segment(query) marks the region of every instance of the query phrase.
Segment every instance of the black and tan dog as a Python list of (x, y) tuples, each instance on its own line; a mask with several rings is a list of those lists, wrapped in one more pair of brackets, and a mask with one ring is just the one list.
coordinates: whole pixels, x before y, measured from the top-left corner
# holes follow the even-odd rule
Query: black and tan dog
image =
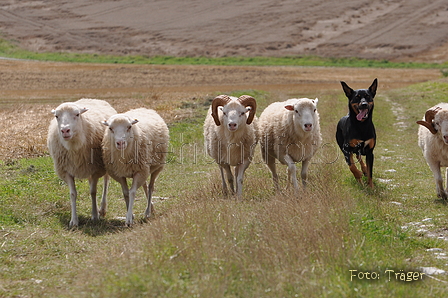
[[(351, 171), (359, 183), (362, 183), (361, 179), (363, 174), (368, 177), (368, 185), (373, 188), (372, 176), (374, 157), (373, 151), (376, 144), (376, 134), (374, 125), (372, 121), (372, 116), (374, 105), (374, 98), (376, 94), (377, 86), (377, 80), (376, 78), (368, 89), (362, 89), (354, 90), (348, 86), (345, 82), (341, 81), (342, 87), (349, 101), (349, 111), (348, 115), (341, 118), (337, 125), (336, 140), (344, 155), (346, 161)], [(357, 168), (354, 160), (353, 155), (356, 155), (357, 159), (360, 163), (362, 172)], [(366, 163), (365, 165), (361, 157), (362, 155), (366, 156)]]

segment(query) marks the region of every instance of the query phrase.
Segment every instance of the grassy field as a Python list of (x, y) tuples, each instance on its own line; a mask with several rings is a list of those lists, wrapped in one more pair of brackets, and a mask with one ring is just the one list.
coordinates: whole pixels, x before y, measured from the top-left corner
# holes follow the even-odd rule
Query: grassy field
[[(0, 161), (0, 297), (306, 297), (441, 297), (446, 295), (448, 279), (445, 274), (414, 281), (402, 281), (400, 273), (420, 272), (420, 267), (435, 267), (448, 270), (443, 254), (448, 250), (447, 242), (437, 236), (447, 234), (448, 217), (446, 204), (437, 200), (432, 176), (417, 145), (415, 121), (420, 119), (427, 108), (439, 102), (448, 100), (448, 82), (431, 82), (385, 93), (380, 91), (375, 102), (374, 120), (378, 136), (378, 144), (375, 150), (374, 191), (358, 185), (345, 164), (334, 141), (335, 126), (339, 118), (346, 113), (347, 104), (342, 92), (326, 94), (318, 99), (324, 145), (310, 167), (310, 185), (297, 196), (285, 189), (283, 195), (274, 195), (270, 174), (258, 155), (246, 173), (244, 200), (240, 201), (222, 197), (218, 167), (203, 152), (202, 125), (208, 103), (206, 97), (184, 104), (195, 109), (196, 117), (170, 124), (171, 142), (169, 162), (156, 184), (155, 215), (148, 223), (142, 220), (146, 203), (141, 190), (134, 209), (137, 222), (132, 229), (124, 227), (125, 206), (118, 183), (111, 182), (107, 217), (99, 222), (90, 221), (90, 204), (87, 181), (78, 181), (80, 228), (69, 230), (70, 211), (67, 186), (55, 176), (50, 157)], [(257, 98), (261, 110), (276, 98), (265, 92), (246, 90), (234, 95), (248, 93)], [(359, 272), (369, 273), (377, 279), (358, 279)], [(286, 169), (281, 167), (281, 184), (286, 185)], [(435, 253), (430, 248), (442, 249)]]
[(45, 61), (88, 63), (107, 63), (130, 64), (147, 64), (170, 65), (227, 65), (250, 66), (312, 66), (335, 67), (365, 67), (388, 68), (440, 68), (444, 76), (448, 75), (446, 69), (448, 65), (445, 63), (440, 64), (436, 63), (404, 62), (393, 62), (386, 60), (372, 60), (356, 58), (324, 58), (315, 56), (275, 57), (184, 57), (162, 56), (116, 56), (81, 53), (59, 52), (44, 52), (40, 53), (28, 51), (20, 48), (13, 43), (4, 39), (0, 39), (0, 57)]

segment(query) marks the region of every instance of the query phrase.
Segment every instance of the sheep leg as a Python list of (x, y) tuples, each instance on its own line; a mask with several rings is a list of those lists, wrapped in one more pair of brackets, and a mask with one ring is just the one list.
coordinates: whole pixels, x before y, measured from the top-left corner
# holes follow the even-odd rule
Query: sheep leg
[(284, 159), (288, 167), (288, 176), (289, 180), (293, 185), (294, 188), (297, 192), (299, 189), (296, 173), (296, 167), (295, 163), (292, 158), (288, 155), (285, 155)]
[(79, 222), (78, 219), (76, 207), (77, 193), (75, 184), (74, 177), (67, 173), (65, 176), (65, 182), (68, 184), (70, 193), (71, 213), (71, 219), (69, 225), (70, 228), (78, 226)]
[(96, 196), (97, 192), (97, 186), (99, 178), (98, 176), (94, 175), (93, 175), (87, 180), (89, 180), (90, 192), (92, 204), (92, 211), (91, 215), (92, 220), (98, 220), (99, 218), (99, 216), (97, 202)]
[(224, 195), (228, 195), (227, 186), (225, 179), (224, 170), (225, 170), (230, 189), (231, 189), (232, 195), (234, 192), (234, 178), (229, 164), (222, 164), (221, 163), (220, 168), (222, 179), (223, 191)]
[[(154, 210), (154, 208), (152, 202), (152, 194), (154, 190), (154, 185), (157, 178), (163, 168), (159, 168), (151, 174), (151, 176), (149, 184), (147, 188), (147, 193), (146, 191), (147, 199), (147, 207), (145, 213), (145, 217), (148, 218), (152, 215), (151, 214)], [(146, 182), (143, 184), (146, 185)]]
[(226, 196), (228, 195), (227, 186), (225, 179), (224, 169), (221, 165), (219, 166), (221, 175), (222, 181), (223, 194)]
[(122, 191), (123, 195), (126, 205), (126, 210), (130, 209), (129, 208), (129, 188), (125, 177), (121, 177), (117, 179), (116, 179), (120, 184), (122, 188)]
[(278, 174), (277, 175), (276, 169), (275, 158), (271, 157), (273, 156), (268, 156), (266, 163), (272, 174), (273, 181), (276, 192), (279, 192)]
[(105, 217), (107, 208), (107, 195), (109, 183), (110, 178), (108, 174), (106, 173), (103, 178), (103, 191), (102, 195), (101, 206), (99, 211), (99, 215), (102, 217)]
[(435, 164), (433, 163), (429, 163), (429, 166), (431, 170), (433, 173), (436, 185), (437, 195), (439, 197), (445, 200), (446, 198), (447, 200), (447, 194), (444, 190), (443, 185), (443, 181), (440, 168), (439, 163)]
[(226, 165), (225, 168), (226, 173), (230, 189), (231, 189), (232, 194), (236, 193), (235, 192), (234, 179), (234, 175), (232, 173), (230, 165)]
[(236, 190), (237, 196), (240, 200), (242, 197), (242, 193), (244, 174), (245, 171), (248, 167), (250, 163), (250, 160), (246, 159), (248, 160), (244, 160), (243, 163), (239, 164), (235, 167), (236, 186)]
[(447, 167), (445, 172), (446, 184), (446, 188), (445, 193), (448, 193), (448, 167)]
[(302, 181), (303, 186), (306, 187), (307, 181), (307, 171), (310, 163), (310, 159), (306, 159), (308, 160), (303, 160), (302, 163), (301, 175)]
[[(147, 181), (145, 181), (142, 186), (142, 187), (144, 191), (146, 199), (147, 197), (148, 199), (150, 195), (151, 197), (151, 193), (149, 191), (148, 187), (149, 187), (146, 182)], [(146, 216), (148, 209), (148, 206), (147, 208), (145, 212), (145, 217), (147, 218), (150, 216)], [(152, 209), (150, 209), (150, 213), (148, 214), (150, 214)], [(150, 201), (149, 203), (148, 201), (148, 205), (149, 206)]]
[(135, 200), (137, 189), (142, 186), (145, 182), (145, 178), (144, 180), (140, 173), (136, 173), (135, 175), (134, 173), (132, 184), (130, 189), (129, 190), (129, 203), (126, 217), (126, 221), (125, 224), (130, 227), (132, 226), (133, 222), (133, 207)]

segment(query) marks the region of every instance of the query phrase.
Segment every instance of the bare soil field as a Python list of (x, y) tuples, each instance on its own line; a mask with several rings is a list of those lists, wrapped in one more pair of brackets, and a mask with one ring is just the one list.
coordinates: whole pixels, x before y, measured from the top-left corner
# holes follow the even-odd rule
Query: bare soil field
[[(314, 55), (333, 57), (349, 57), (436, 62), (446, 61), (448, 57), (448, 5), (447, 1), (391, 0), (297, 1), (293, 0), (221, 1), (183, 1), (95, 0), (61, 1), (8, 0), (0, 2), (0, 32), (2, 36), (31, 51), (64, 51), (121, 55), (224, 56), (261, 56)], [(61, 102), (93, 97), (109, 100), (119, 111), (142, 105), (157, 109), (169, 123), (190, 116), (192, 111), (181, 107), (182, 102), (206, 99), (219, 93), (252, 89), (268, 91), (281, 99), (296, 96), (316, 97), (325, 92), (341, 92), (339, 81), (345, 80), (355, 87), (367, 87), (376, 76), (380, 81), (379, 92), (441, 77), (438, 70), (349, 69), (339, 68), (179, 66), (159, 66), (72, 64), (0, 60), (0, 120), (2, 124), (0, 135), (4, 141), (0, 146), (0, 159), (43, 155), (46, 151), (46, 131), (51, 115), (50, 110)]]
[(339, 81), (345, 79), (353, 88), (364, 88), (370, 85), (373, 78), (377, 77), (379, 81), (379, 92), (441, 77), (440, 71), (435, 69), (382, 69), (299, 67), (249, 67), (215, 66), (174, 66), (79, 64), (0, 60), (0, 121), (2, 125), (0, 136), (4, 141), (0, 145), (0, 160), (15, 158), (38, 156), (46, 154), (46, 135), (49, 122), (52, 117), (51, 110), (64, 101), (73, 101), (83, 97), (98, 98), (108, 100), (120, 113), (132, 108), (143, 106), (155, 109), (170, 123), (190, 117), (193, 112), (182, 103), (195, 102), (203, 103), (220, 93), (226, 93), (238, 90), (254, 90), (268, 91), (275, 99), (284, 99), (300, 96), (315, 97), (332, 92), (337, 96), (342, 92)]
[(357, 57), (394, 60), (446, 61), (448, 57), (448, 2), (443, 0), (347, 0), (337, 1), (315, 0), (261, 0), (241, 1), (237, 0), (181, 1), (174, 0), (154, 1), (126, 0), (93, 0), (61, 1), (9, 0), (0, 2), (0, 31), (4, 38), (16, 41), (20, 46), (33, 51), (66, 51), (124, 55), (131, 54), (145, 55), (198, 56), (268, 56), (313, 55), (332, 57)]

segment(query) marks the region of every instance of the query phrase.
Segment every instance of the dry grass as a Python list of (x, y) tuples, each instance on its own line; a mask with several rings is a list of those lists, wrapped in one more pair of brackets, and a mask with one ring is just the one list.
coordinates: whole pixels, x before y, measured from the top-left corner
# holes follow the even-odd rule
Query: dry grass
[[(296, 196), (287, 190), (281, 195), (274, 195), (271, 175), (260, 161), (249, 166), (244, 185), (244, 200), (239, 201), (221, 196), (221, 183), (217, 166), (202, 158), (196, 165), (192, 161), (192, 146), (186, 148), (185, 160), (175, 159), (167, 165), (156, 184), (156, 196), (169, 197), (164, 201), (156, 199), (156, 216), (145, 224), (141, 216), (146, 205), (141, 193), (134, 209), (137, 223), (132, 229), (125, 228), (120, 218), (125, 213), (120, 187), (113, 181), (110, 188), (108, 216), (96, 224), (89, 220), (90, 201), (86, 182), (77, 182), (79, 193), (78, 208), (81, 224), (77, 230), (67, 230), (70, 212), (67, 187), (54, 174), (50, 158), (23, 159), (1, 164), (0, 201), (2, 207), (0, 235), (0, 296), (25, 297), (41, 296), (78, 297), (309, 297), (354, 297), (423, 296), (431, 291), (436, 295), (446, 292), (444, 284), (426, 280), (412, 285), (395, 282), (351, 282), (348, 269), (382, 270), (392, 268), (404, 269), (432, 265), (444, 268), (444, 261), (426, 253), (427, 248), (438, 247), (448, 249), (444, 242), (401, 230), (401, 224), (433, 217), (436, 231), (444, 231), (446, 205), (434, 204), (430, 174), (413, 139), (415, 119), (420, 118), (420, 97), (429, 102), (440, 98), (442, 90), (428, 98), (428, 92), (417, 87), (385, 97), (383, 92), (378, 97), (375, 113), (378, 134), (381, 138), (377, 147), (374, 174), (376, 189), (371, 191), (356, 184), (334, 145), (335, 122), (346, 113), (346, 101), (341, 91), (319, 93), (319, 107), (324, 143), (330, 144), (320, 151), (310, 169), (310, 182), (307, 190)], [(207, 92), (189, 93), (174, 93), (155, 88), (151, 94), (107, 98), (120, 112), (137, 105), (149, 106), (157, 109), (167, 119), (171, 119), (170, 128), (174, 155), (178, 153), (183, 141), (202, 146), (202, 118), (198, 117), (210, 96)], [(45, 137), (53, 102), (42, 106), (30, 105), (3, 108), (2, 116), (8, 124), (16, 124), (12, 115), (20, 115), (27, 119), (40, 119), (33, 129), (24, 126), (0, 132), (3, 137), (17, 136), (24, 129), (23, 156), (30, 156), (28, 146), (41, 144), (39, 154), (45, 154)], [(402, 106), (409, 119), (401, 120), (410, 125), (403, 131), (396, 127), (390, 99)], [(289, 95), (280, 91), (271, 96), (261, 96), (261, 109), (270, 102)], [(282, 186), (286, 185), (286, 168), (279, 166)], [(22, 148), (14, 137), (13, 148)], [(393, 179), (393, 183), (381, 182), (381, 178)], [(436, 89), (441, 87), (428, 85), (426, 89)], [(28, 142), (29, 133), (37, 136)], [(415, 178), (417, 172), (426, 174)]]
[(0, 121), (2, 124), (2, 130), (0, 130), (0, 137), (3, 141), (0, 145), (0, 160), (25, 158), (26, 157), (35, 157), (44, 155), (46, 151), (46, 137), (49, 123), (52, 116), (49, 112), (52, 109), (46, 105), (40, 105), (20, 104), (13, 107), (7, 107), (1, 110), (0, 117)]
[[(105, 247), (100, 257), (95, 257), (96, 267), (89, 270), (89, 275), (73, 285), (73, 289), (80, 289), (84, 295), (91, 291), (98, 297), (126, 297), (133, 296), (190, 297), (198, 295), (202, 297), (233, 297), (290, 296), (299, 293), (328, 294), (322, 286), (322, 281), (328, 281), (330, 288), (338, 265), (342, 265), (352, 252), (346, 245), (346, 237), (350, 229), (349, 220), (353, 205), (342, 196), (335, 196), (334, 188), (339, 188), (333, 183), (324, 183), (323, 187), (315, 186), (297, 197), (288, 192), (284, 195), (268, 196), (241, 201), (221, 198), (209, 185), (203, 183), (200, 187), (180, 199), (147, 226), (138, 226), (130, 233), (118, 235), (113, 243), (123, 243), (119, 246)], [(265, 179), (248, 179), (247, 191), (253, 192), (255, 187), (266, 183)], [(318, 182), (335, 180), (327, 174)], [(111, 285), (104, 288), (90, 287), (102, 283)], [(89, 279), (89, 285), (82, 284)], [(301, 290), (307, 284), (305, 291)]]
[[(4, 105), (0, 111), (0, 121), (2, 124), (2, 130), (0, 130), (0, 137), (3, 141), (0, 145), (0, 160), (5, 160), (36, 157), (47, 155), (48, 153), (46, 142), (49, 123), (54, 116), (49, 112), (64, 101), (55, 101), (50, 104), (34, 104), (24, 103), (13, 105)], [(144, 96), (113, 98), (105, 99), (113, 105), (117, 112), (121, 113), (133, 108), (143, 106), (153, 108), (169, 123), (173, 121), (179, 121), (191, 117), (195, 114), (191, 108), (186, 108), (180, 109), (182, 102), (193, 101), (197, 98), (198, 94), (186, 94), (181, 92), (172, 94), (166, 94), (163, 89), (159, 88)]]

